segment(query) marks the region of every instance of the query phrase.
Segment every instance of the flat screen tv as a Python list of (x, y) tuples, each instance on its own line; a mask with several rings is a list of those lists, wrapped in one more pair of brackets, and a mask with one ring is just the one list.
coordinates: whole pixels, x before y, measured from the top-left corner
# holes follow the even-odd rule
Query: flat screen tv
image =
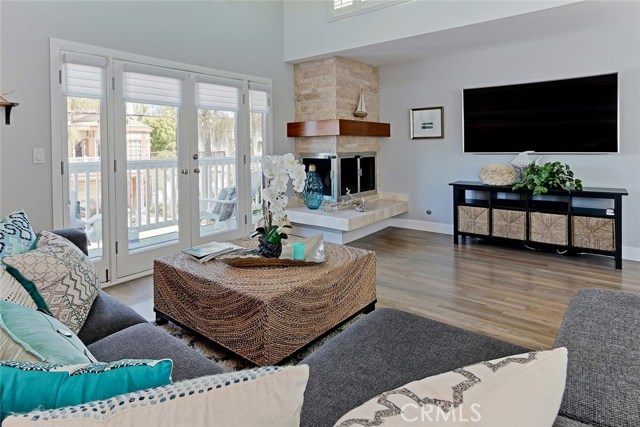
[(619, 149), (618, 124), (618, 74), (610, 74), (569, 79), (463, 90), (463, 152), (468, 153), (516, 153), (530, 150), (542, 153), (617, 153)]

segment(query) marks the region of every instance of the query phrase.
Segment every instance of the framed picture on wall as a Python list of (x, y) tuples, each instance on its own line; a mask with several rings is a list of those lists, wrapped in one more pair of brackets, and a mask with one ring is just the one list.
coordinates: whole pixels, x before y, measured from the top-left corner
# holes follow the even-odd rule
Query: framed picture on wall
[(443, 114), (443, 106), (438, 107), (433, 107), (415, 108), (410, 110), (411, 139), (436, 139), (444, 137)]

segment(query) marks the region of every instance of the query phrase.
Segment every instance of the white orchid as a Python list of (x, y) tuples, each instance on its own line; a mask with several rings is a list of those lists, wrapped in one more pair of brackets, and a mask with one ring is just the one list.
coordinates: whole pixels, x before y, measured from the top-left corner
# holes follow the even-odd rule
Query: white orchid
[[(261, 234), (264, 235), (268, 234), (275, 222), (281, 224), (276, 233), (282, 234), (281, 227), (290, 227), (285, 212), (286, 207), (288, 203), (288, 198), (285, 194), (287, 190), (289, 181), (292, 180), (294, 192), (303, 192), (306, 176), (304, 165), (298, 163), (292, 153), (281, 155), (263, 156), (261, 161), (262, 171), (264, 176), (262, 193), (263, 201), (263, 219), (253, 235)], [(282, 237), (286, 238), (286, 234)]]

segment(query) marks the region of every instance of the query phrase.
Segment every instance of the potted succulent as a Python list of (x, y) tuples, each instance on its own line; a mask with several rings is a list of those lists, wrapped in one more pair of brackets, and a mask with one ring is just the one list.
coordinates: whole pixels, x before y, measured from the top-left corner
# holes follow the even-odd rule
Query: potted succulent
[(582, 180), (574, 178), (574, 174), (568, 164), (564, 164), (557, 162), (550, 162), (540, 165), (534, 162), (527, 165), (521, 171), (520, 181), (513, 186), (513, 190), (522, 188), (526, 188), (532, 191), (534, 195), (544, 194), (553, 189), (563, 189), (569, 191), (582, 191)]

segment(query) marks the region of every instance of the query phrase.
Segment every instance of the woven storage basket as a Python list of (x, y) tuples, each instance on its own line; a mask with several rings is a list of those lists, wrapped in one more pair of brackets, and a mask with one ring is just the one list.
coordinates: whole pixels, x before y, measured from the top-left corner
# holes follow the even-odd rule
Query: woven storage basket
[(526, 213), (522, 211), (509, 210), (503, 209), (492, 209), (492, 236), (520, 240), (525, 240), (526, 236)]
[(458, 206), (458, 231), (468, 233), (483, 235), (489, 235), (489, 209), (481, 207), (462, 206)]
[(593, 249), (607, 251), (615, 251), (615, 237), (614, 220), (607, 218), (601, 218), (577, 216), (572, 216), (572, 244), (576, 247)]
[(546, 243), (565, 246), (568, 244), (568, 217), (565, 215), (541, 213), (539, 212), (529, 212), (530, 220), (529, 224), (530, 230), (530, 240), (535, 242)]

